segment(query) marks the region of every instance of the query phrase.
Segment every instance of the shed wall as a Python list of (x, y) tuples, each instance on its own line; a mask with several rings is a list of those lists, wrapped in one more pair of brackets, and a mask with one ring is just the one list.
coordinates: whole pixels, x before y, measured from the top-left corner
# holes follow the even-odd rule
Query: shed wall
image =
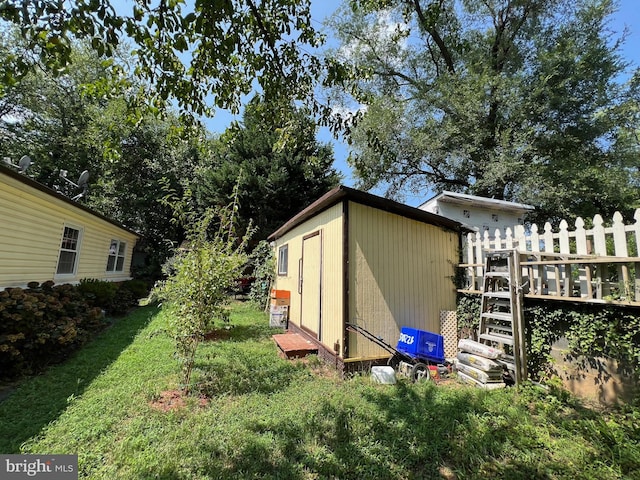
[[(456, 289), (453, 280), (458, 259), (459, 237), (455, 232), (373, 208), (350, 202), (349, 207), (349, 322), (355, 323), (394, 346), (398, 339), (401, 326), (408, 326), (438, 333), (440, 329), (439, 315), (441, 310), (456, 310)], [(365, 359), (390, 355), (387, 351), (355, 333), (350, 333), (348, 357)]]
[[(86, 212), (9, 177), (0, 174), (0, 288), (11, 286), (23, 286), (32, 281), (42, 282), (52, 280), (58, 283), (74, 283), (83, 278), (96, 278), (105, 280), (118, 281), (129, 279), (132, 253), (137, 237), (133, 234)], [(61, 243), (65, 225), (78, 229), (82, 231), (76, 275), (55, 276)], [(124, 272), (106, 273), (106, 267), (111, 239), (126, 242)]]
[(319, 230), (322, 232), (322, 239), (321, 316), (321, 329), (319, 341), (332, 351), (335, 342), (340, 341), (340, 348), (342, 352), (343, 326), (343, 277), (342, 273), (343, 255), (342, 243), (343, 223), (343, 203), (339, 203), (316, 215), (287, 233), (275, 241), (275, 254), (277, 259), (279, 248), (284, 245), (288, 245), (288, 275), (277, 275), (274, 288), (291, 291), (290, 310), (289, 315), (290, 321), (300, 327), (301, 311), (301, 296), (298, 290), (299, 268), (299, 261), (302, 257), (303, 237)]

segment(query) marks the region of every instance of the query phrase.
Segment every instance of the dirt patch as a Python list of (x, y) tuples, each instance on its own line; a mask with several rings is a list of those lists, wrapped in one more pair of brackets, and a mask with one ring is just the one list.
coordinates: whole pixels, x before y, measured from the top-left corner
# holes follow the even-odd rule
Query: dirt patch
[(231, 337), (231, 331), (227, 329), (216, 329), (204, 335), (204, 341), (217, 341), (226, 340)]
[[(149, 402), (150, 406), (154, 409), (159, 411), (166, 412), (178, 410), (184, 408), (189, 403), (192, 398), (186, 395), (180, 390), (169, 390), (161, 392), (157, 398)], [(197, 405), (200, 407), (204, 407), (208, 405), (208, 399), (204, 397), (197, 398)]]

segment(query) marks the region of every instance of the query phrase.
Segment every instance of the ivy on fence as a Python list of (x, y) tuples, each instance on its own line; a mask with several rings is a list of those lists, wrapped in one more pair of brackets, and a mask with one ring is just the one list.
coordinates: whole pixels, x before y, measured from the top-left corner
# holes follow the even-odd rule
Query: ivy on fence
[[(631, 374), (640, 375), (640, 312), (627, 307), (566, 304), (556, 302), (527, 300), (524, 307), (524, 316), (527, 346), (528, 369), (533, 379), (544, 379), (553, 373), (553, 362), (551, 356), (551, 345), (561, 337), (566, 337), (568, 344), (567, 355), (575, 357), (579, 356), (592, 357), (608, 357), (617, 361), (622, 372)], [(480, 312), (480, 296), (460, 293), (457, 307), (458, 327), (462, 336), (477, 332)]]

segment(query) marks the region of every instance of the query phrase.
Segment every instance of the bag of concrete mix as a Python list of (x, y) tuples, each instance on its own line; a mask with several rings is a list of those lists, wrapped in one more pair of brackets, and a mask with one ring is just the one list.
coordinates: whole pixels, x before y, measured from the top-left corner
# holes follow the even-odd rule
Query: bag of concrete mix
[(490, 359), (495, 359), (500, 358), (505, 354), (502, 350), (474, 341), (470, 339), (461, 339), (458, 344), (458, 348), (463, 351), (481, 356)]
[(474, 354), (466, 352), (460, 351), (457, 355), (457, 360), (462, 363), (476, 368), (480, 370), (488, 372), (493, 371), (502, 371), (503, 369), (502, 365), (493, 360)]

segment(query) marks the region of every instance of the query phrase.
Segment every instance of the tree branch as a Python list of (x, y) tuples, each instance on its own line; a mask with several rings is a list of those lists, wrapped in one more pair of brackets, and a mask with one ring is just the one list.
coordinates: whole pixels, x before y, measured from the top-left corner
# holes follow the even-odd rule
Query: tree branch
[[(449, 72), (451, 73), (455, 73), (455, 69), (452, 56), (449, 50), (445, 44), (442, 38), (434, 26), (431, 26), (427, 19), (421, 6), (419, 0), (413, 0), (414, 9), (419, 18), (420, 24), (436, 43)], [(438, 8), (437, 6), (439, 12), (442, 7), (442, 0), (440, 0)]]

